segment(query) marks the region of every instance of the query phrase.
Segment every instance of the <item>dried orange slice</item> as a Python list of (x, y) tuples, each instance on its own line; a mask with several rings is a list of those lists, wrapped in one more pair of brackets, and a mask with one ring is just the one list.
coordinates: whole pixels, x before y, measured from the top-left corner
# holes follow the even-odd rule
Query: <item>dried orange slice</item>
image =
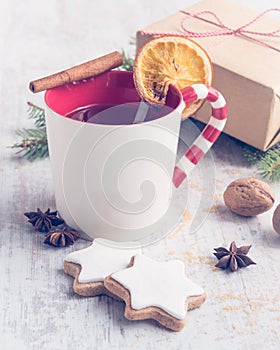
[[(135, 59), (133, 70), (134, 82), (137, 90), (142, 99), (150, 103), (164, 104), (165, 100), (170, 84), (174, 85), (180, 90), (190, 85), (200, 83), (211, 85), (213, 77), (213, 70), (211, 61), (205, 50), (197, 43), (185, 37), (167, 35), (153, 39), (145, 44), (138, 52)], [(183, 120), (194, 114), (202, 106), (203, 100), (188, 104), (184, 109), (182, 118)]]

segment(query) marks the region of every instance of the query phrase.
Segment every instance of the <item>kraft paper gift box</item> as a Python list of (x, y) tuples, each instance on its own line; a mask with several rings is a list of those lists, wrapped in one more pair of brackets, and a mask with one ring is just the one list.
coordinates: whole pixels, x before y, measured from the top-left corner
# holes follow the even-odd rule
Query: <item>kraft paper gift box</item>
[[(258, 35), (250, 33), (210, 36), (199, 38), (191, 38), (205, 48), (213, 62), (214, 74), (213, 86), (219, 90), (226, 98), (229, 110), (228, 121), (224, 132), (244, 142), (262, 150), (266, 150), (280, 141), (280, 37), (273, 37), (269, 35)], [(170, 34), (177, 34), (189, 36), (181, 26), (182, 19), (185, 28), (189, 31), (196, 32), (218, 32), (226, 31), (217, 23), (217, 19), (212, 14), (200, 13), (202, 11), (212, 11), (228, 28), (236, 29), (253, 20), (260, 14), (255, 11), (226, 0), (205, 0), (153, 24), (137, 32), (137, 50), (148, 41), (157, 35)], [(265, 14), (244, 29), (253, 32), (270, 33), (280, 29), (280, 21), (269, 14)], [(194, 117), (203, 122), (207, 122), (211, 111), (210, 107), (205, 103)], [(276, 34), (280, 36), (280, 31)]]

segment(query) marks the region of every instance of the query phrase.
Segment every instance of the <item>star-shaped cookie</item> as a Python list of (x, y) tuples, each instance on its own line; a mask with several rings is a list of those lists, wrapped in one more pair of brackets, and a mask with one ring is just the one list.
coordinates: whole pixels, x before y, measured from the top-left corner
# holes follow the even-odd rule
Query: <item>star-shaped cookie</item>
[(187, 311), (198, 307), (205, 301), (206, 295), (203, 289), (186, 277), (184, 263), (179, 260), (173, 260), (165, 262), (157, 262), (143, 255), (137, 255), (131, 259), (129, 267), (116, 272), (105, 278), (104, 285), (112, 294), (116, 295), (126, 303), (125, 313), (125, 317), (132, 320), (154, 319), (164, 326), (175, 331), (179, 331), (184, 327)]
[(96, 238), (90, 246), (84, 249), (70, 253), (64, 258), (64, 272), (74, 278), (73, 288), (75, 293), (84, 296), (94, 296), (104, 294), (112, 296), (110, 292), (104, 287), (104, 281), (105, 277), (128, 266), (132, 256), (140, 253), (140, 249), (119, 248), (112, 246), (109, 240)]

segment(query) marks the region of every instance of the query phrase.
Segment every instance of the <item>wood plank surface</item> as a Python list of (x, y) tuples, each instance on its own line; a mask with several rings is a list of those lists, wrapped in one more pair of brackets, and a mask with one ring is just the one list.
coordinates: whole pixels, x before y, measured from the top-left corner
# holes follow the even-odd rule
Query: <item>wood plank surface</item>
[[(27, 90), (29, 81), (115, 50), (124, 49), (133, 54), (135, 48), (128, 45), (129, 38), (134, 35), (136, 30), (195, 2), (178, 0), (170, 2), (144, 0), (137, 2), (127, 1), (83, 1), (50, 0), (46, 2), (28, 0), (23, 2), (2, 1), (0, 13), (1, 47), (0, 102), (1, 114), (0, 145), (0, 350), (32, 350), (143, 349), (151, 350), (160, 349), (224, 349), (247, 350), (280, 349), (280, 236), (273, 231), (271, 220), (274, 208), (262, 215), (252, 218), (242, 218), (233, 214), (224, 206), (222, 195), (227, 185), (236, 178), (257, 176), (257, 169), (248, 166), (243, 158), (241, 145), (224, 134), (176, 195), (176, 205), (183, 210), (183, 217), (177, 228), (164, 239), (143, 249), (145, 254), (159, 260), (182, 259), (190, 277), (204, 288), (207, 294), (207, 302), (199, 309), (189, 312), (186, 328), (180, 333), (169, 332), (152, 321), (129, 322), (123, 317), (124, 305), (105, 296), (86, 298), (75, 295), (72, 288), (73, 279), (63, 273), (63, 259), (69, 252), (86, 247), (89, 242), (80, 240), (70, 247), (58, 249), (43, 244), (44, 236), (35, 232), (23, 215), (24, 212), (55, 207), (49, 159), (30, 162), (15, 156), (15, 152), (7, 147), (15, 141), (15, 129), (33, 125), (26, 117), (27, 100), (44, 107), (43, 94), (33, 95)], [(232, 274), (215, 268), (216, 259), (213, 255), (213, 247), (228, 246), (233, 239), (240, 245), (253, 244), (249, 255), (258, 264)], [(279, 1), (269, 0), (265, 4), (261, 1), (246, 2), (260, 10), (279, 5)], [(182, 126), (182, 138), (189, 138), (189, 127), (196, 128), (189, 121)], [(280, 183), (271, 185), (280, 203)]]

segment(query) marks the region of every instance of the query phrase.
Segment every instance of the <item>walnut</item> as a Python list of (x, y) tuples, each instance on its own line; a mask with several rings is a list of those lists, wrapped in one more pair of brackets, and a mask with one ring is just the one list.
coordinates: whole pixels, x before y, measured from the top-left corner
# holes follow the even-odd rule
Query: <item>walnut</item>
[(233, 212), (242, 216), (255, 216), (259, 214), (263, 213), (268, 210), (273, 206), (275, 200), (275, 196), (268, 184), (264, 182), (254, 178), (241, 178), (243, 179), (238, 179), (229, 184), (224, 193), (224, 201), (227, 207)]
[(273, 227), (275, 231), (279, 234), (280, 234), (280, 203), (276, 208), (274, 212), (272, 222), (273, 220)]

